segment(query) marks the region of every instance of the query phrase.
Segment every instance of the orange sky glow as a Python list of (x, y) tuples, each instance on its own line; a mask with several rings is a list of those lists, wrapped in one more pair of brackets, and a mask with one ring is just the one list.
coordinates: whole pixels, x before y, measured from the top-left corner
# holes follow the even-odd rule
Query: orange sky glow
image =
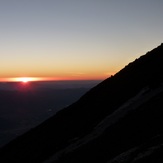
[(154, 1), (149, 1), (149, 4), (144, 1), (133, 1), (129, 0), (123, 1), (110, 1), (105, 0), (99, 1), (89, 0), (73, 1), (75, 0), (63, 1), (39, 1), (39, 2), (31, 0), (25, 1), (17, 1), (9, 0), (11, 3), (7, 1), (2, 1), (0, 7), (1, 25), (0, 36), (0, 82), (4, 82), (39, 81), (74, 80), (103, 80), (113, 75), (127, 65), (128, 63), (133, 61), (159, 45), (163, 39), (163, 23), (162, 18), (163, 12), (162, 8), (163, 4), (162, 0)]
[(0, 82), (31, 82), (46, 81), (52, 81), (67, 80), (103, 80), (109, 77), (107, 73), (106, 75), (96, 76), (82, 76), (82, 75), (80, 76), (78, 75), (70, 77), (66, 76), (68, 77), (64, 76), (66, 77), (12, 77), (0, 78)]
[(15, 77), (11, 78), (0, 78), (0, 82), (27, 82), (25, 81), (29, 82), (42, 81), (54, 81), (58, 79), (54, 78), (50, 78), (36, 77)]

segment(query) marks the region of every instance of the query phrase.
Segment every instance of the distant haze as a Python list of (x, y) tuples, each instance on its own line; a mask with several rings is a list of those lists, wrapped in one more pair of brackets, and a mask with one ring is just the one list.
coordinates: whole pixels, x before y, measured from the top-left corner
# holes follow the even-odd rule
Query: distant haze
[(22, 83), (18, 82), (12, 82), (0, 83), (0, 147), (4, 145), (14, 138), (28, 130), (34, 127), (53, 115), (58, 111), (66, 107), (71, 104), (77, 100), (90, 89), (99, 83), (101, 81), (57, 81), (55, 82), (34, 82), (27, 84), (23, 85)]

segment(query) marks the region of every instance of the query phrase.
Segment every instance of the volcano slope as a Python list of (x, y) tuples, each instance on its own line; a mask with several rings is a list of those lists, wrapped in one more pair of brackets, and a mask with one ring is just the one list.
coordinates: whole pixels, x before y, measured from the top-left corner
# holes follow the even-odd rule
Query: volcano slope
[(55, 115), (38, 126), (32, 129), (28, 132), (14, 140), (7, 145), (0, 149), (0, 162), (35, 163), (43, 162), (70, 163), (96, 162), (103, 163), (140, 163), (142, 162), (163, 163), (163, 117), (163, 65), (163, 43), (161, 45), (137, 59), (133, 62), (129, 64), (116, 74), (105, 80), (89, 91), (76, 102), (60, 111)]

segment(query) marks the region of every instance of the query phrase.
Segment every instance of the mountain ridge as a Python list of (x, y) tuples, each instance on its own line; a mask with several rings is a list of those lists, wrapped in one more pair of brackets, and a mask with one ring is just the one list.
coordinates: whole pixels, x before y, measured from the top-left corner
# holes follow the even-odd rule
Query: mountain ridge
[[(163, 43), (160, 46), (147, 53), (129, 64), (113, 76), (105, 80), (90, 90), (76, 102), (64, 109), (60, 111), (54, 116), (43, 123), (10, 143), (0, 150), (0, 160), (11, 162), (13, 161), (18, 162), (42, 162), (48, 159), (67, 147), (80, 140), (93, 132), (97, 125), (114, 112), (126, 102), (133, 98), (144, 89), (148, 88), (147, 93), (161, 87), (161, 83), (163, 82)], [(56, 161), (61, 163), (85, 162), (91, 162), (92, 160), (98, 162), (105, 162), (113, 158), (137, 145), (126, 138), (129, 134), (130, 139), (136, 141), (138, 145), (141, 141), (137, 140), (136, 136), (140, 138), (140, 134), (135, 133), (135, 136), (130, 135), (127, 130), (128, 126), (126, 125), (128, 121), (133, 123), (133, 126), (138, 124), (140, 131), (144, 134), (143, 141), (148, 135), (142, 131), (141, 126), (137, 120), (133, 121), (127, 114), (124, 119), (120, 119), (124, 123), (117, 123), (105, 129), (104, 133), (96, 138), (89, 141), (83, 146), (78, 148), (67, 155), (62, 154), (62, 156)], [(130, 111), (133, 118), (136, 114), (139, 118), (147, 112), (136, 108), (136, 111)], [(154, 111), (151, 107), (151, 113), (147, 116), (151, 116)], [(142, 125), (147, 126), (145, 122), (141, 119)], [(122, 132), (121, 126), (126, 132), (126, 134)], [(144, 105), (149, 107), (148, 102), (147, 101)], [(122, 141), (127, 142), (126, 147)], [(158, 111), (162, 105), (162, 104), (159, 100), (160, 105)], [(103, 153), (98, 150), (102, 148)], [(121, 138), (117, 133), (122, 134)], [(133, 134), (135, 131), (131, 127)], [(159, 95), (162, 100), (161, 92)], [(110, 144), (110, 148), (106, 145)], [(148, 131), (150, 136), (152, 134)], [(88, 155), (85, 151), (86, 151), (90, 154)], [(143, 114), (139, 114), (140, 111)]]

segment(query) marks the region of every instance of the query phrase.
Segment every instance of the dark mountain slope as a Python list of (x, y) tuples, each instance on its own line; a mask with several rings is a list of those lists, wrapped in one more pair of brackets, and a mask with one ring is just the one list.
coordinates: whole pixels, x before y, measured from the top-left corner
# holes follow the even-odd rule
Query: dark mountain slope
[[(152, 135), (153, 131), (157, 125), (162, 123), (160, 116), (158, 119), (158, 123), (155, 123), (153, 129), (152, 127), (150, 133), (149, 128), (146, 133), (147, 124), (153, 122), (149, 120), (147, 122), (140, 118), (148, 115), (154, 121), (161, 112), (162, 105), (161, 101), (163, 100), (161, 93), (157, 93), (160, 99), (160, 103), (156, 117), (152, 117), (154, 109), (150, 108), (152, 113), (148, 114), (148, 109), (138, 109), (135, 112), (131, 111), (130, 116), (126, 115), (122, 118), (121, 123), (117, 122), (110, 126), (106, 127), (103, 132), (94, 137), (92, 136), (94, 132), (99, 133), (94, 128), (105, 118), (110, 115), (126, 102), (133, 98), (144, 89), (148, 88), (147, 93), (161, 87), (161, 83), (163, 82), (163, 43), (162, 45), (131, 63), (115, 75), (107, 79), (92, 89), (87, 93), (77, 102), (59, 112), (56, 115), (49, 119), (39, 126), (13, 141), (0, 150), (0, 162), (41, 162), (48, 159), (52, 154), (56, 161), (55, 152), (57, 155), (60, 150), (64, 152), (74, 144), (75, 149), (70, 152), (59, 160), (61, 162), (93, 162), (91, 161), (100, 162), (104, 162), (130, 149), (140, 145), (147, 139), (148, 141), (158, 134), (162, 132), (161, 130), (156, 128), (156, 132)], [(141, 133), (144, 128), (143, 135), (148, 135), (140, 139), (140, 135), (136, 135), (137, 133)], [(75, 143), (80, 143), (85, 141), (85, 145), (79, 145), (79, 148)], [(145, 106), (150, 106), (150, 99), (149, 102), (141, 104)], [(140, 123), (137, 123), (137, 119), (141, 119)], [(117, 118), (113, 116), (113, 120)], [(145, 111), (141, 113), (141, 110)], [(140, 127), (144, 125), (144, 127)]]
[[(157, 153), (157, 157), (154, 157), (155, 161), (152, 162), (156, 162), (159, 159), (163, 160), (163, 151), (161, 151), (163, 142), (163, 130), (162, 126), (163, 122), (163, 111), (162, 113), (163, 105), (163, 86), (156, 89), (150, 89), (150, 93), (148, 92), (149, 90), (145, 91), (141, 96), (139, 95), (136, 100), (132, 99), (130, 104), (125, 104), (123, 110), (121, 107), (120, 111), (116, 111), (114, 116), (110, 116), (106, 119), (90, 134), (81, 140), (73, 144), (73, 148), (70, 146), (62, 151), (58, 156), (62, 156), (60, 160), (55, 162), (63, 163), (88, 162), (105, 162), (110, 159), (116, 163), (120, 161), (124, 163), (133, 161), (133, 160), (146, 152), (151, 152), (154, 156), (153, 150), (159, 150), (160, 154)], [(57, 160), (56, 157), (53, 157), (52, 161)], [(113, 158), (119, 155), (119, 158)]]

